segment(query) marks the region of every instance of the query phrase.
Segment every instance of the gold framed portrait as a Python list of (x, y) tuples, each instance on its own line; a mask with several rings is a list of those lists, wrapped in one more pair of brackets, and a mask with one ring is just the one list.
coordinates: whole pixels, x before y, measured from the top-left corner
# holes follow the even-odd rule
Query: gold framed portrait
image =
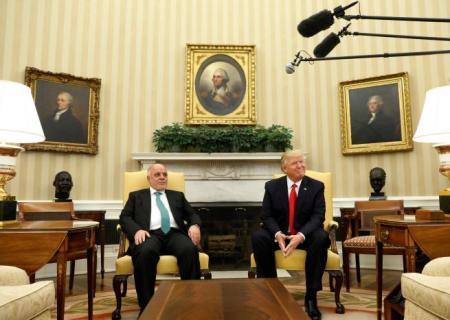
[(185, 111), (185, 123), (190, 124), (256, 124), (255, 95), (255, 46), (251, 45), (206, 45), (188, 44), (186, 52), (186, 88)]
[(339, 86), (341, 141), (342, 152), (344, 155), (383, 152), (405, 151), (413, 149), (411, 112), (408, 74), (405, 72), (394, 74), (341, 82)]
[(26, 150), (49, 151), (97, 154), (98, 150), (99, 99), (101, 80), (97, 78), (85, 78), (63, 73), (55, 73), (41, 70), (27, 66), (25, 74), (25, 82), (31, 89), (46, 140), (41, 143), (23, 145)]

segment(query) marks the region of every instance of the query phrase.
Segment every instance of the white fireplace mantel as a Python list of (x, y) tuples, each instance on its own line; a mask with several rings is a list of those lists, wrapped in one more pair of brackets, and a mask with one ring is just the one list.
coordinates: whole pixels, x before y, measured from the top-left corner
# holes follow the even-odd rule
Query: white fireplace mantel
[(163, 163), (167, 166), (169, 171), (185, 172), (186, 188), (186, 195), (189, 201), (196, 202), (239, 201), (251, 201), (261, 202), (264, 192), (264, 183), (270, 179), (274, 173), (280, 172), (280, 163), (281, 153), (132, 153), (132, 159), (139, 161), (141, 169), (145, 169), (150, 165), (154, 163)]

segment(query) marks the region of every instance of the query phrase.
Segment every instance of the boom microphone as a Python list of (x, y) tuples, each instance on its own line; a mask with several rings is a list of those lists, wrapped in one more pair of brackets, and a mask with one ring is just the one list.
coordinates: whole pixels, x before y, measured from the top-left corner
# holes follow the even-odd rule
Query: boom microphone
[(299, 23), (297, 29), (300, 34), (305, 37), (310, 37), (316, 34), (321, 31), (329, 28), (334, 22), (334, 17), (340, 18), (345, 15), (345, 10), (357, 4), (358, 0), (344, 7), (339, 6), (334, 9), (333, 13), (329, 10), (323, 10), (316, 14), (315, 14)]
[(338, 35), (334, 33), (330, 33), (321, 43), (316, 46), (313, 52), (316, 57), (324, 57), (328, 55), (340, 42), (339, 36)]

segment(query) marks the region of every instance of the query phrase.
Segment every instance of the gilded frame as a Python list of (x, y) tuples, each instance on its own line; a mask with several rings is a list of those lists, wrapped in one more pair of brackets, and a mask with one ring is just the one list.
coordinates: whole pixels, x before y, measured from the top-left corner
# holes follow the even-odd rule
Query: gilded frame
[[(186, 51), (186, 86), (185, 109), (185, 123), (190, 124), (234, 124), (241, 125), (256, 124), (255, 93), (255, 45), (208, 45), (188, 44)], [(213, 78), (216, 74), (226, 81), (223, 87), (219, 87), (222, 82), (213, 83)]]
[(403, 72), (394, 74), (349, 81), (340, 82), (339, 87), (340, 118), (341, 134), (341, 148), (344, 155), (413, 150), (410, 99), (408, 73)]
[[(33, 144), (24, 144), (26, 150), (47, 151), (98, 154), (99, 97), (100, 93), (101, 80), (97, 78), (85, 78), (63, 73), (55, 73), (41, 70), (31, 67), (26, 67), (25, 78), (25, 84), (30, 87), (33, 95), (38, 113), (46, 138), (45, 142)], [(70, 104), (69, 112), (56, 116), (58, 109), (56, 101), (61, 95), (72, 101)]]

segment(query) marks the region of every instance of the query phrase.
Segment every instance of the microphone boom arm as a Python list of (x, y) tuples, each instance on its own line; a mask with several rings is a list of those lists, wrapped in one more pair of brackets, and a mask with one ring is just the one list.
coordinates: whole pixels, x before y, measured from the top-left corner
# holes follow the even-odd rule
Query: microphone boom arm
[(357, 36), (369, 36), (378, 37), (399, 38), (410, 39), (425, 40), (429, 40), (446, 41), (450, 41), (450, 38), (440, 37), (417, 36), (411, 35), (398, 35), (390, 34), (372, 33), (352, 32), (345, 30), (344, 31), (339, 33), (339, 36), (344, 36), (348, 35)]
[(377, 16), (357, 15), (345, 15), (341, 17), (339, 17), (349, 21), (353, 19), (361, 19), (382, 20), (403, 21), (429, 22), (441, 22), (450, 23), (450, 19), (446, 18), (433, 18), (411, 17), (407, 17), (385, 16)]

